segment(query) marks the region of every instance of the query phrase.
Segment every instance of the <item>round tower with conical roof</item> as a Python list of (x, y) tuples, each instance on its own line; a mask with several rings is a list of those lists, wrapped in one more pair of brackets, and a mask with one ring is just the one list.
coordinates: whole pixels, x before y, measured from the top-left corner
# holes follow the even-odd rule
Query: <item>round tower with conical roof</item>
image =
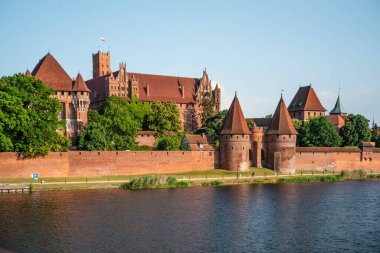
[(221, 131), (219, 136), (220, 146), (220, 168), (235, 171), (245, 171), (249, 169), (249, 160), (250, 138), (251, 133), (249, 129), (240, 106), (239, 101), (235, 93), (235, 96), (224, 120)]
[(274, 114), (270, 125), (266, 133), (267, 155), (267, 159), (266, 159), (268, 168), (271, 168), (278, 172), (282, 173), (291, 174), (295, 173), (295, 154), (296, 140), (298, 132), (296, 130), (293, 124), (290, 116), (282, 97), (282, 95)]

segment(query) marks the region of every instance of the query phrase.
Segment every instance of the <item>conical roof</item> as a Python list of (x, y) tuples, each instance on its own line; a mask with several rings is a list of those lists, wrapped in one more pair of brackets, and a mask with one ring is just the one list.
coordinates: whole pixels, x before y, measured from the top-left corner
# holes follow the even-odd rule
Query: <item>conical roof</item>
[(337, 114), (342, 115), (343, 113), (343, 115), (347, 114), (347, 113), (342, 104), (341, 105), (340, 96), (338, 96), (335, 106), (330, 112), (330, 115), (334, 115)]
[(28, 68), (25, 73), (26, 76), (32, 76), (30, 71), (29, 70)]
[(36, 66), (32, 72), (32, 75), (42, 81), (50, 88), (61, 91), (72, 91), (72, 80), (70, 77), (61, 66), (53, 56), (49, 53), (43, 57)]
[(235, 93), (235, 96), (230, 107), (224, 120), (220, 134), (251, 134), (244, 116), (238, 99)]
[(291, 118), (287, 109), (284, 101), (282, 97), (281, 97), (268, 129), (266, 134), (272, 134), (287, 135), (289, 134), (294, 135), (298, 134), (292, 122)]
[(73, 91), (83, 91), (90, 92), (80, 73), (78, 73), (78, 74), (75, 81), (73, 88)]
[(321, 103), (314, 90), (311, 85), (308, 86), (300, 87), (290, 104), (288, 108), (289, 111), (320, 111), (325, 112), (326, 110)]

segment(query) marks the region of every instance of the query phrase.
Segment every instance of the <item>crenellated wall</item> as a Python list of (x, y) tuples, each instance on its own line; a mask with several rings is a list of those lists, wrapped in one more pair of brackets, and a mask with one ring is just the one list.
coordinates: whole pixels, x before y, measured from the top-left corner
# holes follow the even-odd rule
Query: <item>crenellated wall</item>
[(92, 177), (112, 175), (128, 175), (184, 172), (188, 171), (213, 169), (218, 167), (219, 151), (133, 151), (96, 151), (92, 152), (88, 151), (71, 151), (69, 152), (53, 152), (43, 157), (21, 160), (17, 158), (17, 153), (0, 153), (0, 178), (26, 178), (30, 177), (32, 173), (38, 173), (40, 178), (53, 177)]

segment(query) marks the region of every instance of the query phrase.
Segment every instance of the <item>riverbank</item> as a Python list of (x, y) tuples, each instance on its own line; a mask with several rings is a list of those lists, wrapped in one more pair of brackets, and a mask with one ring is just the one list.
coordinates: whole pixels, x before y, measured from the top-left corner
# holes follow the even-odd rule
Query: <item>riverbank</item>
[[(315, 171), (297, 171), (295, 175), (275, 174), (273, 170), (258, 168), (252, 168), (248, 171), (239, 173), (223, 170), (196, 171), (192, 172), (172, 174), (160, 174), (159, 177), (168, 178), (174, 178), (178, 182), (185, 182), (179, 184), (179, 187), (221, 186), (225, 185), (248, 184), (265, 184), (288, 183), (311, 182), (334, 182), (350, 180), (365, 180), (380, 179), (380, 173), (366, 172), (358, 170), (355, 174), (347, 171), (342, 174), (333, 172)], [(36, 182), (32, 179), (0, 179), (0, 185), (6, 186), (21, 187), (29, 186), (31, 191), (46, 191), (69, 190), (104, 189), (116, 189), (123, 185), (127, 185), (131, 180), (146, 177), (157, 177), (157, 175), (141, 175), (137, 176), (117, 176), (107, 177), (85, 178), (50, 178), (40, 179)], [(173, 185), (169, 186), (162, 185), (150, 188), (177, 188)]]

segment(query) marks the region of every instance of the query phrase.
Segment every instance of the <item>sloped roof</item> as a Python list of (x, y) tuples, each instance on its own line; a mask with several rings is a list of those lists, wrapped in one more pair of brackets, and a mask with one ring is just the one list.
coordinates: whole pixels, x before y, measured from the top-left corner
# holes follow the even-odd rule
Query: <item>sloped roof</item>
[(341, 115), (337, 114), (333, 115), (325, 115), (326, 118), (332, 125), (340, 127), (345, 125), (345, 120)]
[[(156, 75), (139, 73), (127, 72), (129, 78), (133, 77), (138, 80), (139, 90), (139, 99), (143, 101), (152, 101), (168, 102), (172, 101), (178, 103), (196, 103), (195, 96), (196, 89), (200, 82), (200, 78), (195, 78), (171, 76)], [(99, 95), (96, 100), (105, 100), (105, 90), (104, 86), (105, 82), (105, 78), (109, 77), (112, 74), (109, 74), (92, 79), (86, 81), (86, 82), (91, 91)], [(112, 73), (116, 77), (119, 71), (116, 71)], [(149, 97), (147, 91), (147, 87), (149, 84)], [(182, 89), (184, 89), (184, 97), (182, 97)]]
[(347, 114), (347, 112), (346, 111), (341, 103), (340, 98), (340, 96), (338, 96), (336, 103), (334, 107), (330, 112), (330, 115), (339, 114)]
[(31, 76), (31, 73), (28, 68), (25, 73), (26, 76)]
[(73, 89), (71, 90), (76, 91), (83, 91), (90, 92), (90, 91), (87, 86), (83, 79), (83, 78), (79, 72), (74, 83)]
[(288, 109), (290, 112), (297, 111), (318, 111), (325, 112), (326, 110), (322, 105), (315, 92), (311, 85), (308, 86), (300, 87), (293, 99), (289, 105)]
[[(138, 80), (139, 88), (139, 99), (143, 101), (155, 101), (168, 102), (173, 101), (177, 103), (196, 103), (195, 98), (194, 98), (197, 85), (199, 84), (200, 80), (199, 78), (193, 78), (172, 76), (154, 75), (150, 74), (132, 73), (128, 73), (129, 77), (134, 76)], [(181, 89), (184, 88), (184, 97), (182, 97)], [(148, 97), (147, 90), (147, 85), (149, 85), (149, 95)]]
[(284, 101), (281, 97), (268, 129), (267, 134), (282, 134), (286, 135), (290, 134), (294, 135), (298, 134), (292, 122), (291, 118), (287, 109)]
[[(197, 135), (187, 134), (184, 137), (184, 139), (186, 139), (190, 147), (190, 150), (215, 150), (216, 148), (214, 139), (210, 136), (204, 135), (206, 136), (201, 135)], [(201, 143), (203, 146), (202, 148), (200, 145)]]
[(239, 101), (235, 93), (235, 96), (223, 122), (222, 129), (220, 133), (221, 134), (251, 134), (246, 121), (243, 114)]
[(53, 56), (49, 52), (40, 60), (32, 72), (32, 75), (42, 81), (50, 88), (60, 91), (72, 91), (72, 80), (70, 77), (61, 66)]

